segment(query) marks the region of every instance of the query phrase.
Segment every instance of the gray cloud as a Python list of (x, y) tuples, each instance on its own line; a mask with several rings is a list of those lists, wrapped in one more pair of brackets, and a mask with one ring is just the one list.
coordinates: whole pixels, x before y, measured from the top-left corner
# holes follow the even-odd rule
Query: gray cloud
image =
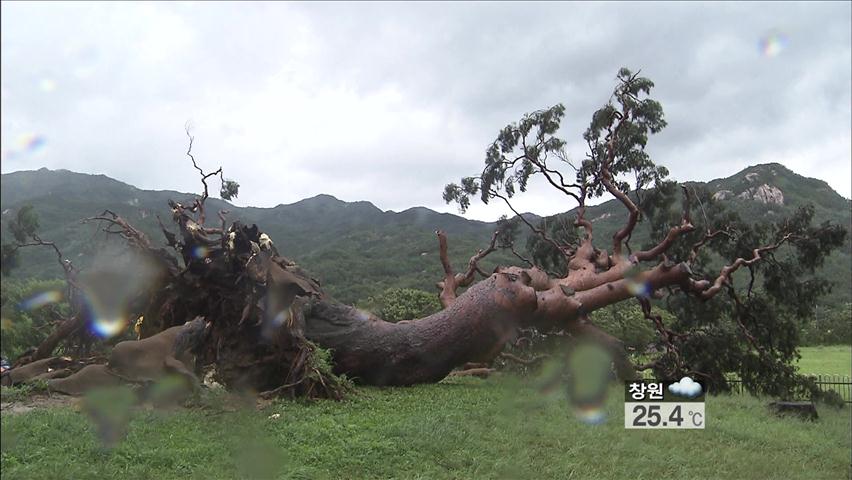
[[(196, 157), (210, 167), (221, 165), (242, 184), (240, 205), (271, 206), (326, 192), (347, 200), (369, 200), (388, 210), (419, 205), (452, 212), (439, 198), (444, 184), (480, 170), (485, 148), (501, 127), (530, 111), (562, 102), (567, 106), (562, 132), (575, 159), (585, 155), (580, 137), (593, 111), (607, 100), (618, 67), (639, 68), (656, 82), (655, 96), (663, 103), (670, 126), (650, 141), (649, 151), (679, 179), (710, 179), (729, 175), (748, 165), (777, 160), (802, 174), (823, 179), (849, 198), (852, 115), (850, 4), (542, 3), (369, 3), (210, 3), (194, 4), (150, 3), (120, 4), (2, 3), (2, 172), (47, 167), (106, 174), (144, 188), (196, 190), (197, 177), (185, 158), (184, 121), (192, 119)], [(542, 186), (518, 198), (519, 210), (552, 213), (573, 207)], [(775, 57), (761, 53), (759, 41), (775, 31), (789, 40)], [(503, 207), (475, 205), (468, 216), (492, 220), (505, 211)], [(20, 151), (28, 133), (41, 135), (47, 142), (40, 150)]]

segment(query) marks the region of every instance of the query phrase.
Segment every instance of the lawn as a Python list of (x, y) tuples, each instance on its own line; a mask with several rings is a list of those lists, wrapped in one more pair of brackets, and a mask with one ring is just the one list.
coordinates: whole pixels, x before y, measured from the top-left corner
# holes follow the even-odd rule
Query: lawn
[[(405, 388), (360, 388), (356, 396), (346, 402), (277, 402), (261, 411), (252, 409), (225, 411), (221, 407), (167, 412), (138, 410), (133, 414), (127, 438), (110, 452), (102, 450), (85, 415), (67, 407), (35, 410), (26, 414), (2, 414), (2, 479), (65, 478), (161, 478), (165, 479), (276, 478), (438, 478), (707, 479), (848, 479), (852, 448), (850, 407), (840, 410), (819, 406), (820, 420), (813, 423), (773, 416), (764, 408), (767, 401), (746, 396), (711, 396), (706, 403), (707, 425), (706, 430), (669, 431), (627, 430), (623, 428), (623, 390), (614, 386), (606, 404), (607, 422), (591, 426), (576, 420), (561, 393), (546, 395), (509, 377), (486, 379), (454, 379), (437, 384)], [(207, 402), (213, 404), (222, 397), (213, 396)]]
[(852, 346), (847, 346), (837, 345), (835, 346), (826, 346), (804, 347), (800, 348), (801, 358), (798, 363), (799, 368), (802, 373), (811, 374), (823, 374), (852, 376)]

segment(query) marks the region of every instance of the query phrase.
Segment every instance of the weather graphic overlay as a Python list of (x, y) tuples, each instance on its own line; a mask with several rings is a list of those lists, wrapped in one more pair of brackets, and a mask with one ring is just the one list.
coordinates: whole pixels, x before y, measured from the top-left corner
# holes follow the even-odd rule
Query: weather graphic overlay
[(642, 380), (625, 382), (625, 429), (704, 429), (706, 424), (705, 403), (704, 404), (706, 390), (703, 384), (688, 377), (684, 377), (677, 381), (664, 381)]

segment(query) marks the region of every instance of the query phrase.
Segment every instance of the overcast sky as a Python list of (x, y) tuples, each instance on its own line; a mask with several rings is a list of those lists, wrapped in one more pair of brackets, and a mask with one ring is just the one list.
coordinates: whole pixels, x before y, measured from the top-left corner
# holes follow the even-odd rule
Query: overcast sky
[[(46, 167), (101, 174), (147, 189), (197, 190), (198, 176), (186, 160), (184, 124), (191, 120), (196, 158), (207, 168), (224, 167), (226, 175), (242, 183), (237, 205), (275, 206), (326, 192), (346, 201), (367, 200), (384, 209), (399, 210), (418, 205), (456, 213), (440, 199), (444, 184), (481, 171), (485, 149), (501, 128), (527, 112), (561, 103), (567, 107), (562, 130), (571, 158), (582, 159), (586, 151), (580, 137), (594, 110), (607, 101), (620, 66), (639, 69), (657, 84), (653, 94), (663, 105), (669, 127), (651, 140), (647, 150), (679, 180), (707, 180), (731, 175), (749, 165), (779, 161), (802, 175), (823, 179), (846, 198), (850, 197), (852, 134), (852, 40), (850, 3), (559, 3), (195, 3), (2, 3), (2, 173)], [(518, 199), (518, 210), (549, 214), (574, 207), (541, 184)], [(507, 211), (500, 205), (485, 207), (476, 201), (466, 217), (492, 220)]]

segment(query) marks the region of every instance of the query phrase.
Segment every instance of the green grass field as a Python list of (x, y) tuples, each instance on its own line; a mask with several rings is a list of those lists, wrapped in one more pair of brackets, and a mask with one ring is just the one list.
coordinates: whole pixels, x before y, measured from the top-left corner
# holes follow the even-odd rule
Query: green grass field
[(852, 376), (852, 346), (835, 345), (834, 346), (800, 347), (801, 358), (798, 363), (799, 368), (801, 373), (810, 374), (823, 374)]
[[(278, 402), (263, 410), (223, 408), (222, 395), (208, 395), (201, 408), (169, 412), (134, 410), (126, 439), (111, 451), (104, 451), (87, 416), (68, 406), (42, 408), (23, 414), (2, 414), (2, 478), (166, 478), (464, 478), (797, 479), (849, 479), (852, 448), (852, 410), (819, 406), (820, 421), (813, 423), (770, 415), (764, 405), (770, 400), (736, 395), (707, 398), (707, 429), (686, 431), (640, 431), (623, 429), (623, 395), (615, 386), (606, 406), (607, 422), (593, 427), (575, 419), (563, 394), (544, 395), (511, 377), (496, 377), (488, 380), (456, 379), (437, 384), (407, 388), (360, 388), (351, 401)], [(852, 346), (802, 347), (799, 365), (803, 373), (851, 375)], [(23, 400), (32, 389), (3, 389), (3, 402)]]
[(707, 425), (706, 430), (676, 431), (624, 430), (623, 425), (623, 390), (614, 387), (606, 406), (607, 422), (593, 427), (576, 420), (562, 394), (543, 395), (509, 377), (485, 379), (457, 379), (431, 385), (403, 388), (361, 388), (353, 399), (343, 402), (278, 402), (261, 411), (252, 409), (230, 412), (217, 408), (163, 412), (139, 410), (133, 414), (127, 438), (109, 453), (101, 449), (87, 417), (71, 408), (39, 409), (25, 414), (2, 414), (2, 479), (120, 478), (207, 479), (234, 478), (415, 478), (730, 479), (841, 479), (850, 476), (851, 409), (819, 408), (820, 420), (814, 423), (772, 416), (765, 408), (766, 401), (745, 396), (710, 397), (706, 403)]

